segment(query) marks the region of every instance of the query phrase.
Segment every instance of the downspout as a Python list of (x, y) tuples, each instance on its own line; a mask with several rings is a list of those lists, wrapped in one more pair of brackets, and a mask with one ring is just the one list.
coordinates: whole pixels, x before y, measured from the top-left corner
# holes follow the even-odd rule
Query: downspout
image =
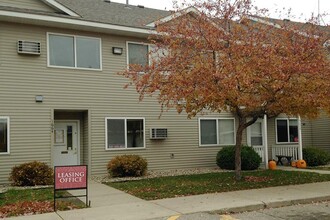
[(299, 144), (298, 155), (298, 159), (301, 160), (303, 159), (302, 146), (302, 135), (301, 122), (301, 118), (299, 115), (298, 120), (298, 132)]
[(268, 169), (268, 139), (267, 124), (267, 116), (265, 113), (264, 117), (263, 121), (264, 120), (263, 126), (264, 124), (264, 138), (265, 136), (264, 141), (264, 150), (265, 164), (265, 168)]

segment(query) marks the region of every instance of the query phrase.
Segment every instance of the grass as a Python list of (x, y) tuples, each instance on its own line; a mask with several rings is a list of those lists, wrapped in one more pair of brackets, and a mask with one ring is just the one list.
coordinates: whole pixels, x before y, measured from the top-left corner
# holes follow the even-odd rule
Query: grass
[[(54, 199), (53, 188), (44, 188), (40, 189), (11, 189), (4, 193), (0, 193), (0, 218), (4, 217), (21, 215), (28, 214), (33, 214), (51, 212), (53, 211), (53, 204)], [(56, 200), (57, 208), (60, 210), (67, 210), (71, 209), (84, 208), (85, 204), (76, 198), (64, 199), (61, 198)], [(72, 195), (65, 191), (56, 192), (58, 197), (61, 197), (69, 196)]]
[(0, 194), (0, 207), (4, 206), (5, 205), (13, 204), (17, 202), (30, 201), (45, 201), (52, 200), (53, 198), (53, 189), (49, 188), (44, 188), (46, 189), (33, 189), (19, 190), (11, 189), (4, 193)]
[(259, 171), (243, 172), (244, 177), (242, 181), (235, 181), (233, 172), (227, 172), (191, 175), (146, 179), (135, 181), (109, 183), (105, 183), (108, 185), (143, 199), (151, 200), (201, 194), (233, 191), (278, 186), (300, 184), (317, 182), (330, 181), (330, 175), (323, 175), (315, 173), (282, 171), (278, 170), (273, 171), (269, 170)]

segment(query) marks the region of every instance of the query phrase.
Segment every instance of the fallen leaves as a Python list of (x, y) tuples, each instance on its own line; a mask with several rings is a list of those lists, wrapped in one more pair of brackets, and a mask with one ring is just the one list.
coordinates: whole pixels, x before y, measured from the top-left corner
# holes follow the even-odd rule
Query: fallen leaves
[[(10, 204), (0, 207), (0, 218), (10, 217), (13, 216), (28, 215), (32, 215), (46, 213), (53, 212), (54, 210), (54, 203), (51, 201), (25, 201), (23, 202), (19, 202), (12, 204)], [(71, 210), (79, 208), (78, 206), (69, 202), (66, 202), (60, 201), (58, 202), (57, 203), (57, 209), (60, 210)]]
[(265, 176), (264, 177), (260, 176), (246, 176), (244, 177), (245, 181), (250, 182), (264, 182), (272, 180), (272, 178)]
[(19, 202), (14, 204), (10, 204), (0, 207), (0, 218), (11, 217), (9, 216), (27, 215), (40, 214), (49, 212), (53, 212), (53, 202), (47, 201), (26, 201), (22, 202)]

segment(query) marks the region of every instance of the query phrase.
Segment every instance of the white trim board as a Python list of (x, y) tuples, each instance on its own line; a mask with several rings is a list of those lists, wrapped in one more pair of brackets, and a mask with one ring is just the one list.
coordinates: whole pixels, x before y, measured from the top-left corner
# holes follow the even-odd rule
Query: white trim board
[(80, 17), (80, 15), (79, 15), (73, 11), (59, 3), (54, 0), (40, 0), (49, 6), (55, 9), (57, 9), (71, 16), (78, 17)]

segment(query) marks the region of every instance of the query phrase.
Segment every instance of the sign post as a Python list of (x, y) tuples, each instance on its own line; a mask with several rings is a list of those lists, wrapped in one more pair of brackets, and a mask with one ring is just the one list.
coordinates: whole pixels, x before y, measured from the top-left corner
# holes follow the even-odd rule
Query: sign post
[[(86, 206), (88, 206), (88, 177), (87, 166), (85, 165), (80, 165), (76, 166), (55, 166), (54, 169), (54, 212), (56, 212), (56, 199), (59, 198), (86, 197)], [(56, 196), (56, 192), (62, 190), (85, 190), (85, 194), (83, 195), (74, 196), (58, 197)]]

